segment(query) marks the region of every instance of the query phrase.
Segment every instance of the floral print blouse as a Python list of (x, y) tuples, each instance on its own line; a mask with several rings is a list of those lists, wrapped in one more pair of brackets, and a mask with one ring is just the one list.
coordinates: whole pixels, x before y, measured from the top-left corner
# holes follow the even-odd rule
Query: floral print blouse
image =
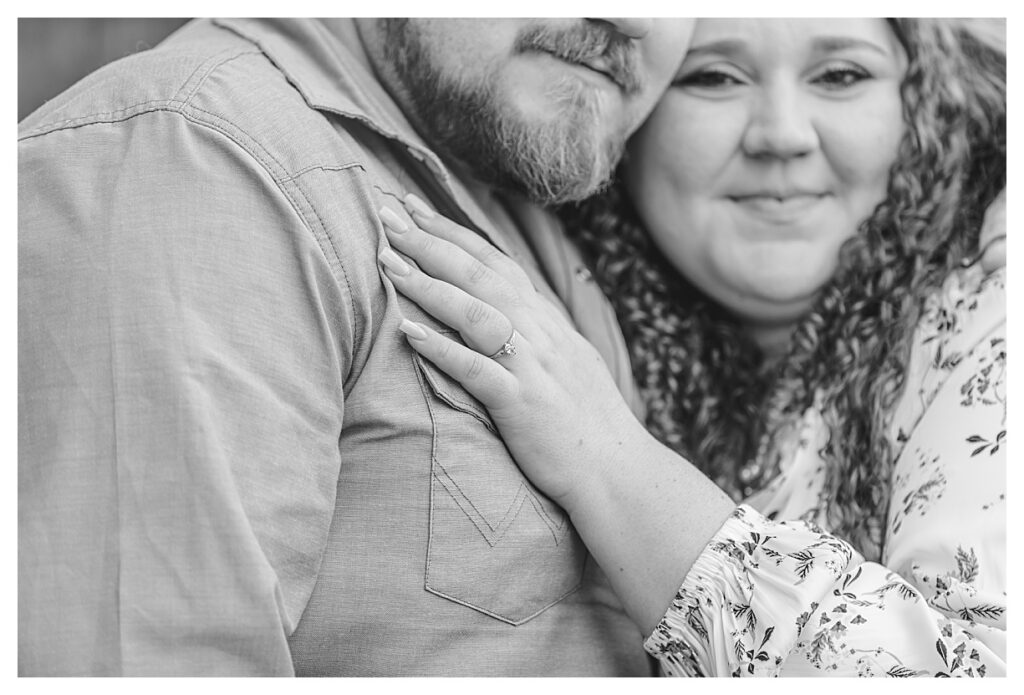
[(772, 484), (737, 508), (693, 565), (668, 611), (644, 645), (670, 675), (739, 676), (1004, 676), (1006, 651), (1006, 342), (1005, 269), (987, 275), (976, 265), (953, 274), (927, 305), (915, 337), (904, 394), (895, 409), (890, 435), (898, 453), (881, 564), (865, 561), (848, 543), (822, 530), (825, 514), (824, 465), (817, 453), (827, 433), (817, 410), (806, 413), (795, 454)]

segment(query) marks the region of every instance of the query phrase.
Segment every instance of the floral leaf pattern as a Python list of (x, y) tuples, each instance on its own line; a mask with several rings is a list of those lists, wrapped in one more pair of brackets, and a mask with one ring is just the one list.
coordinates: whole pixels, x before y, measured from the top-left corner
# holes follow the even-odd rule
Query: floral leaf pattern
[(758, 508), (741, 504), (692, 566), (670, 608), (645, 645), (667, 674), (720, 676), (834, 675), (884, 677), (980, 677), (1005, 674), (1006, 585), (1005, 566), (1005, 270), (985, 275), (977, 267), (955, 272), (941, 291), (924, 306), (902, 399), (894, 411), (891, 433), (896, 459), (881, 564), (867, 562), (852, 547), (823, 528), (831, 500), (824, 485), (826, 464), (816, 453), (827, 436), (817, 412), (810, 410), (804, 427), (794, 429), (792, 460), (756, 499)]
[(978, 560), (973, 547), (966, 551), (962, 547), (958, 547), (956, 555), (957, 569), (960, 581), (968, 583), (972, 582), (977, 578), (978, 572)]

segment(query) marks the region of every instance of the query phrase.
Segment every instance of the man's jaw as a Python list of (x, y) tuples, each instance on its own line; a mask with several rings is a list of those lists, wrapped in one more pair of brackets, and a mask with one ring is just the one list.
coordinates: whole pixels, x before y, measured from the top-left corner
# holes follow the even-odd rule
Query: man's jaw
[(624, 146), (617, 134), (610, 139), (602, 121), (611, 115), (602, 111), (600, 90), (574, 77), (552, 87), (561, 91), (553, 114), (528, 116), (521, 111), (522, 95), (503, 93), (501, 76), (496, 74), (474, 86), (458, 81), (432, 64), (428, 50), (419, 44), (413, 25), (397, 22), (385, 25), (389, 46), (385, 56), (408, 98), (403, 106), (428, 142), (445, 160), (463, 163), (473, 174), (473, 178), (486, 185), (518, 193), (540, 204), (557, 204), (583, 199), (598, 191), (608, 180)]

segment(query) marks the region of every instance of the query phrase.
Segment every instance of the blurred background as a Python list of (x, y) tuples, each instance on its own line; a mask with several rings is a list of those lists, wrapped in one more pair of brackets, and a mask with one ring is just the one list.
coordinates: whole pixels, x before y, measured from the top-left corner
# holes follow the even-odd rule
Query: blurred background
[(77, 19), (49, 18), (44, 19), (18, 18), (18, 118), (19, 122), (45, 102), (100, 66), (117, 59), (154, 46), (188, 20), (179, 18), (129, 18)]

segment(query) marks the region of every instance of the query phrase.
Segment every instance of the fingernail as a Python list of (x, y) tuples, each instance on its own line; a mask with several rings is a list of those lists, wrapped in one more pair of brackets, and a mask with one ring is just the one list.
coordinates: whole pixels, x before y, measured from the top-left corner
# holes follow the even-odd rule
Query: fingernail
[(393, 211), (386, 207), (382, 207), (379, 212), (379, 217), (386, 226), (396, 233), (405, 233), (408, 228), (406, 223)]
[(410, 266), (403, 260), (391, 249), (385, 248), (379, 255), (379, 259), (387, 269), (399, 276), (407, 276), (411, 269)]
[(435, 214), (431, 208), (420, 198), (414, 194), (409, 193), (405, 197), (405, 202), (408, 207), (421, 216), (426, 219), (432, 218)]
[(399, 328), (403, 333), (411, 338), (418, 340), (424, 340), (427, 338), (427, 334), (423, 327), (416, 323), (403, 318), (399, 325)]

